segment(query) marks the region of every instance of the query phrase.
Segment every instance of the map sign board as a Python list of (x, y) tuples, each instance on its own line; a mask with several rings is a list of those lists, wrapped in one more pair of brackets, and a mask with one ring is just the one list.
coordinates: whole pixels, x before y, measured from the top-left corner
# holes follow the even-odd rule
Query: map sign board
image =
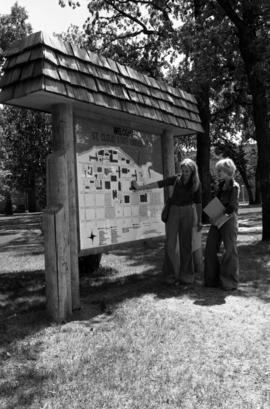
[(75, 122), (77, 170), (80, 242), (80, 250), (84, 251), (101, 249), (106, 246), (163, 236), (166, 230), (161, 220), (161, 212), (164, 205), (164, 189), (156, 188), (149, 190), (131, 191), (131, 183), (134, 179), (138, 184), (154, 182), (163, 179), (161, 144), (160, 136), (140, 132), (93, 122), (84, 118), (76, 117)]

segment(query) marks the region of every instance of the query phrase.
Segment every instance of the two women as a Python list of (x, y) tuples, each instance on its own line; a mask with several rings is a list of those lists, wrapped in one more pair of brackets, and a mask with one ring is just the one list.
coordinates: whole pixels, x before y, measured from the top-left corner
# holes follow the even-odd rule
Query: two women
[[(186, 159), (180, 163), (181, 174), (169, 177), (163, 180), (143, 185), (139, 185), (133, 182), (133, 189), (140, 190), (173, 186), (173, 192), (170, 201), (170, 206), (169, 215), (166, 227), (166, 235), (165, 256), (163, 268), (163, 273), (166, 280), (172, 279), (179, 283), (190, 284), (194, 282), (194, 270), (192, 256), (192, 232), (195, 218), (196, 219), (197, 229), (201, 231), (201, 215), (202, 211), (201, 206), (201, 187), (199, 179), (197, 165), (192, 159)], [(196, 216), (194, 213), (194, 207), (196, 210)]]
[[(174, 186), (166, 229), (165, 256), (163, 270), (164, 276), (168, 279), (171, 275), (177, 283), (191, 284), (194, 279), (194, 269), (192, 255), (192, 232), (195, 222), (197, 231), (202, 229), (201, 218), (202, 209), (201, 204), (201, 188), (196, 163), (190, 159), (186, 159), (180, 163), (181, 174), (170, 177), (164, 180), (139, 186), (135, 181), (132, 187), (136, 190), (141, 190), (169, 186)], [(205, 255), (204, 279), (205, 285), (213, 287), (220, 286), (226, 290), (236, 289), (239, 281), (239, 264), (237, 248), (237, 217), (239, 190), (239, 186), (234, 178), (236, 167), (231, 159), (227, 158), (217, 162), (216, 167), (220, 184), (217, 192), (217, 196), (225, 208), (228, 219), (219, 229), (214, 225), (215, 221), (211, 220), (211, 226), (208, 234)], [(221, 262), (219, 262), (218, 253), (222, 241), (224, 245), (224, 253)]]

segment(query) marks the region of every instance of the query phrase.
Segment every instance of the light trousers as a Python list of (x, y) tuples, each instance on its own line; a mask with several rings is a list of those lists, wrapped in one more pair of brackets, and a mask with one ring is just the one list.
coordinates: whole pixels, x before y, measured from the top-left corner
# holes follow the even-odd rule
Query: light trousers
[[(232, 218), (227, 221), (219, 230), (216, 226), (211, 226), (208, 234), (205, 253), (205, 263), (204, 278), (206, 286), (216, 286), (220, 285), (225, 288), (232, 289), (237, 288), (239, 277), (239, 261), (237, 247), (237, 232), (238, 230), (237, 215), (233, 214)], [(220, 247), (222, 241), (225, 249), (221, 262), (219, 262), (218, 254)]]
[(182, 283), (192, 283), (194, 280), (194, 270), (192, 256), (192, 232), (194, 221), (194, 209), (192, 205), (182, 206), (171, 205), (169, 213), (169, 217), (166, 226), (165, 260), (164, 258), (163, 272), (164, 276), (173, 276)]

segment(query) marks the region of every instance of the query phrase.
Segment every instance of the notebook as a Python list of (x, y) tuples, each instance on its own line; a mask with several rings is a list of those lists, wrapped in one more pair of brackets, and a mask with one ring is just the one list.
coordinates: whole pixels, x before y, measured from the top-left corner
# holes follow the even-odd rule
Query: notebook
[(223, 226), (232, 216), (233, 215), (228, 215), (224, 214), (225, 207), (223, 205), (220, 200), (216, 197), (215, 198), (211, 200), (208, 204), (203, 210), (211, 219), (215, 219), (214, 225), (219, 228)]

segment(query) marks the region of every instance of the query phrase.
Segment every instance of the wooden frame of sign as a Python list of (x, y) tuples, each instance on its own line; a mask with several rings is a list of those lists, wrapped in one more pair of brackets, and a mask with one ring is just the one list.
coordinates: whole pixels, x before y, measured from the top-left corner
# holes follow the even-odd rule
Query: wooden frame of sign
[[(175, 173), (173, 135), (191, 135), (203, 131), (196, 100), (193, 95), (155, 79), (147, 76), (117, 62), (83, 49), (42, 32), (37, 32), (16, 43), (5, 55), (6, 59), (0, 82), (0, 103), (52, 113), (53, 123), (53, 151), (47, 160), (47, 209), (44, 214), (45, 268), (46, 280), (47, 310), (51, 318), (59, 323), (69, 318), (73, 310), (80, 308), (78, 257), (85, 253), (79, 249), (79, 229), (74, 121), (74, 116), (79, 114), (99, 123), (108, 123), (161, 136), (163, 165), (163, 178)], [(92, 249), (93, 253), (115, 248), (116, 244)]]
[[(144, 183), (164, 179), (164, 164), (171, 167), (170, 174), (174, 174), (173, 138), (170, 139), (168, 133), (161, 135), (157, 135), (145, 133), (140, 126), (140, 132), (136, 132), (118, 121), (105, 120), (101, 121), (89, 120), (89, 116), (83, 116), (79, 112), (74, 120), (75, 128), (77, 171), (78, 214), (79, 236), (79, 256), (101, 253), (121, 246), (126, 243), (130, 244), (146, 241), (153, 238), (164, 237), (165, 233), (165, 226), (161, 221), (160, 216), (164, 203), (164, 194), (157, 188), (147, 192), (135, 193), (130, 190), (131, 180), (140, 180)], [(171, 160), (166, 161), (168, 150), (167, 145), (169, 141)]]
[[(44, 215), (46, 279), (47, 307), (49, 315), (56, 321), (61, 322), (67, 319), (74, 310), (80, 307), (79, 283), (78, 256), (101, 253), (125, 245), (125, 243), (107, 245), (80, 251), (79, 238), (78, 185), (75, 145), (76, 146), (74, 126), (74, 113), (71, 104), (58, 104), (52, 107), (53, 123), (53, 151), (47, 161), (47, 196), (48, 210)], [(163, 170), (164, 177), (174, 174), (174, 152), (173, 133), (168, 130), (164, 129), (161, 135)], [(147, 239), (138, 239), (127, 243), (127, 245), (144, 241)], [(119, 125), (117, 121), (113, 123)]]

